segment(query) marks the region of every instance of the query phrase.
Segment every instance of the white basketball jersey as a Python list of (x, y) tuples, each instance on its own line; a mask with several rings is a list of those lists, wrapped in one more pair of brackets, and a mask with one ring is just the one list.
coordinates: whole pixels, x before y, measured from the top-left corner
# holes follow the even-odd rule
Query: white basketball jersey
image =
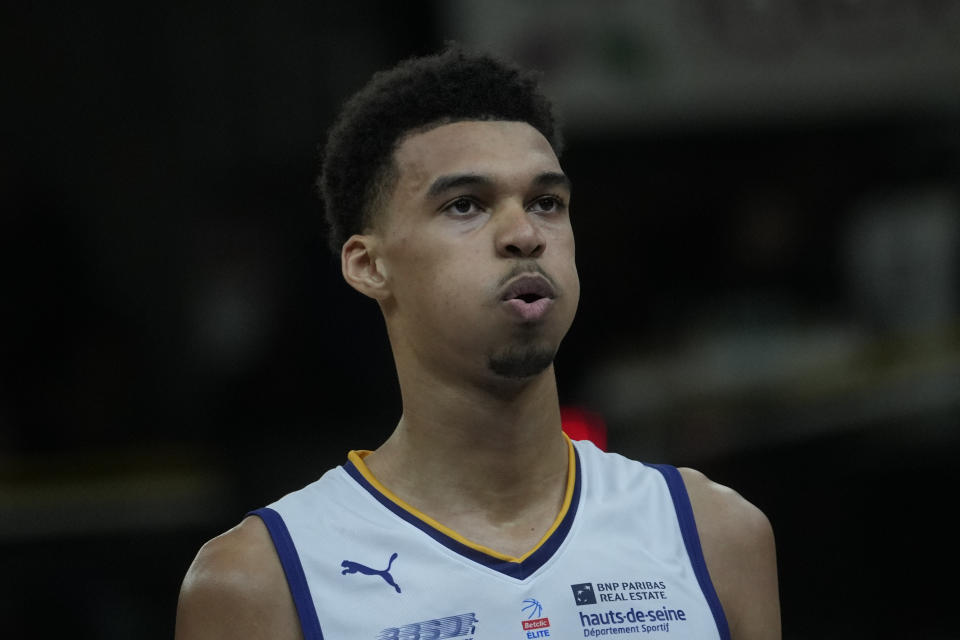
[(425, 640), (429, 639), (492, 640), (554, 638), (563, 640), (596, 637), (730, 640), (727, 623), (706, 568), (689, 500), (679, 473), (674, 467), (648, 465), (603, 452), (587, 441), (571, 443), (568, 487), (560, 515), (536, 548), (518, 559), (478, 546), (403, 502), (377, 481), (363, 464), (364, 453), (350, 452), (347, 463), (327, 472), (317, 481), (254, 513), (264, 520), (276, 546), (298, 613), (305, 640)]

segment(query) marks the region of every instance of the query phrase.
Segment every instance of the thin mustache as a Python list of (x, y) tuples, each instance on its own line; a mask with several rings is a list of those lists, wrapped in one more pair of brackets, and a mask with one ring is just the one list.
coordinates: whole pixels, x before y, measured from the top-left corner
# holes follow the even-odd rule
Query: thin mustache
[(511, 269), (498, 283), (497, 288), (499, 289), (503, 287), (510, 281), (520, 275), (531, 273), (535, 273), (545, 278), (555, 290), (559, 293), (559, 288), (554, 281), (543, 269), (537, 261), (525, 261), (516, 263)]

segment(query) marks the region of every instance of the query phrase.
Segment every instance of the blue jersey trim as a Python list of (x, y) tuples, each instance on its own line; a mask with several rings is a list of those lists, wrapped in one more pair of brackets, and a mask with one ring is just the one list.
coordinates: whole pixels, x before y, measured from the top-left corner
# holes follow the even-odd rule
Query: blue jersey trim
[(258, 516), (265, 524), (271, 537), (283, 568), (298, 615), (304, 640), (324, 640), (317, 615), (300, 559), (288, 530), (281, 516), (275, 510), (265, 507), (246, 514)]
[(668, 486), (678, 519), (684, 543), (698, 581), (717, 625), (721, 640), (731, 640), (728, 624), (721, 604), (709, 574), (703, 554), (692, 508), (686, 488), (681, 475), (675, 467), (663, 464), (648, 464), (647, 466), (657, 469), (664, 477)]
[(353, 463), (349, 461), (343, 465), (344, 470), (386, 508), (402, 519), (416, 527), (447, 548), (470, 560), (508, 576), (520, 580), (526, 579), (547, 562), (559, 548), (565, 539), (571, 528), (579, 505), (581, 489), (581, 468), (579, 456), (574, 447), (575, 476), (571, 502), (566, 514), (548, 539), (533, 553), (521, 562), (514, 562), (495, 557), (464, 544), (429, 525), (416, 516), (394, 502), (371, 485)]

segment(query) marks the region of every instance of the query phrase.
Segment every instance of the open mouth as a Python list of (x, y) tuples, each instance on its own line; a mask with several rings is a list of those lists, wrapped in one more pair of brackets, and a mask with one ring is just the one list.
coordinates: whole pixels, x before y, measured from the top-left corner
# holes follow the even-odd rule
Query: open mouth
[(506, 301), (509, 300), (517, 300), (527, 304), (531, 304), (544, 298), (552, 299), (556, 296), (553, 287), (545, 278), (538, 276), (523, 276), (516, 279), (509, 284), (504, 293), (502, 299)]
[(526, 324), (533, 324), (544, 318), (553, 303), (556, 293), (551, 283), (543, 277), (534, 275), (526, 275), (518, 278), (509, 283), (502, 295), (502, 301), (510, 310)]

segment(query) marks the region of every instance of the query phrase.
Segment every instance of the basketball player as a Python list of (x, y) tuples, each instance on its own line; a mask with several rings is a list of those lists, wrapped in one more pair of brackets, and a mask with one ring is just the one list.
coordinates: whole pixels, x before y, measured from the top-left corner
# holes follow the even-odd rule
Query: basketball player
[(570, 214), (571, 185), (558, 160), (561, 145), (548, 104), (529, 75), (500, 61), (451, 48), (436, 56), (411, 60), (378, 75), (347, 103), (328, 140), (320, 186), (345, 282), (378, 303), (386, 324), (401, 388), (402, 414), (391, 436), (374, 451), (350, 451), (347, 461), (307, 487), (247, 516), (238, 526), (204, 545), (187, 573), (180, 596), (176, 635), (179, 640), (222, 639), (580, 638), (610, 635), (631, 638), (770, 640), (781, 636), (773, 533), (764, 515), (734, 492), (689, 469), (647, 465), (601, 451), (588, 442), (571, 442), (562, 432), (553, 358), (573, 319), (580, 298)]

